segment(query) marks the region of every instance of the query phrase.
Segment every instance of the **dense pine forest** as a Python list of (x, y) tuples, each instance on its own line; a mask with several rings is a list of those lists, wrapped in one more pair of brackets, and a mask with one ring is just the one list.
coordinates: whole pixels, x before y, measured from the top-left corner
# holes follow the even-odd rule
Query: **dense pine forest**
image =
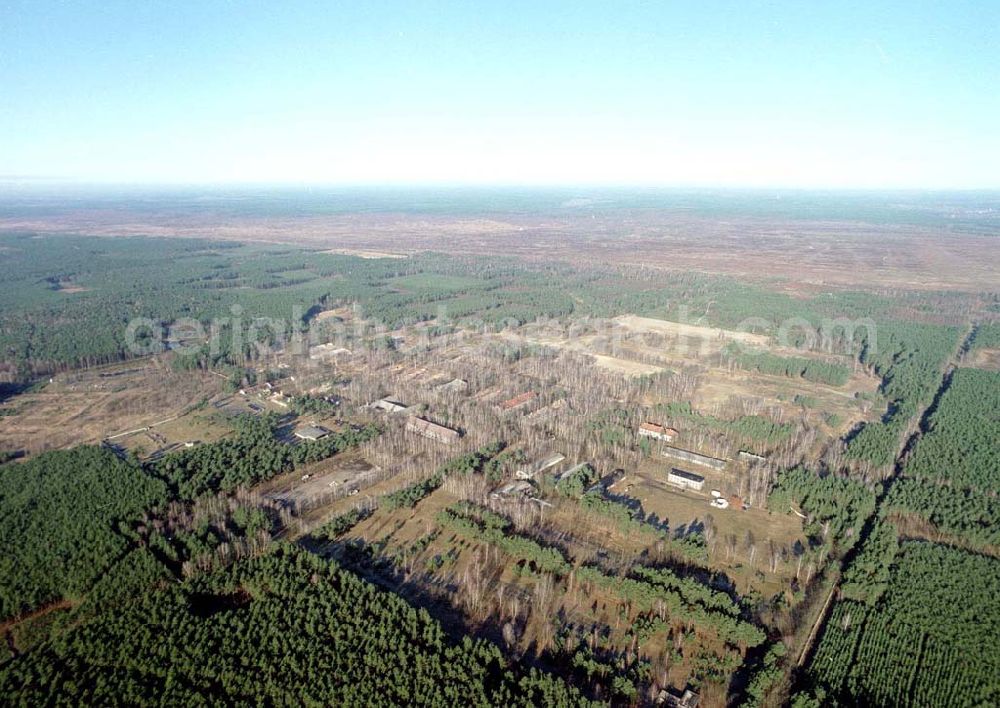
[(495, 646), (483, 641), (452, 642), (429, 614), (333, 565), (289, 546), (277, 546), (267, 554), (184, 584), (167, 586), (107, 611), (81, 617), (66, 633), (0, 668), (0, 691), (10, 705), (75, 704), (179, 705), (211, 699), (222, 704), (264, 702), (285, 705), (404, 705), (451, 706), (455, 704), (549, 706), (586, 705), (587, 701), (565, 683), (537, 671), (513, 667)]
[(849, 600), (838, 602), (830, 618), (809, 670), (819, 683), (814, 692), (829, 702), (847, 701), (876, 706), (919, 705), (993, 705), (1000, 699), (1000, 637), (995, 617), (995, 600), (1000, 589), (1000, 566), (995, 559), (925, 542), (910, 541), (897, 548), (888, 582), (875, 600), (867, 604)]
[[(996, 637), (995, 598), (1000, 591), (999, 537), (1000, 501), (997, 497), (998, 463), (996, 410), (1000, 407), (1000, 377), (997, 372), (965, 367), (947, 371), (923, 422), (923, 431), (901, 465), (900, 475), (890, 481), (867, 539), (845, 569), (840, 598), (834, 605), (824, 629), (797, 702), (802, 705), (848, 701), (874, 705), (991, 705), (1000, 700), (1000, 638)], [(983, 346), (979, 328), (970, 339), (972, 347)]]
[(130, 463), (121, 461), (108, 450), (95, 447), (82, 447), (73, 450), (52, 452), (20, 464), (6, 464), (0, 476), (0, 535), (14, 552), (2, 554), (0, 580), (0, 615), (6, 618), (39, 608), (45, 603), (64, 598), (80, 598), (127, 552), (129, 527), (144, 510), (167, 501), (167, 489), (164, 483)]

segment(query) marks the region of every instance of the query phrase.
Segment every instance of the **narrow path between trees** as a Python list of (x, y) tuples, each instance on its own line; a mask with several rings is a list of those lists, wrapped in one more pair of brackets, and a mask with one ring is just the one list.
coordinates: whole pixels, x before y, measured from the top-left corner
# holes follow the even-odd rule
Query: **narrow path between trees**
[(0, 636), (4, 637), (12, 656), (16, 657), (20, 653), (20, 649), (16, 645), (13, 631), (19, 624), (40, 618), (53, 612), (69, 609), (75, 606), (75, 603), (67, 599), (62, 599), (53, 602), (38, 609), (23, 615), (0, 622)]
[[(875, 511), (863, 524), (857, 541), (844, 557), (837, 572), (841, 574), (850, 564), (867, 541), (878, 519), (880, 508), (892, 485), (903, 473), (908, 458), (921, 436), (928, 431), (930, 418), (937, 409), (942, 397), (950, 386), (954, 372), (959, 364), (960, 357), (969, 350), (977, 328), (976, 323), (971, 323), (943, 367), (941, 380), (933, 398), (912, 420), (906, 434), (902, 438), (893, 466), (893, 471), (882, 483), (881, 488), (876, 497)], [(835, 597), (839, 592), (839, 580), (833, 585), (822, 609), (816, 618), (796, 663), (796, 670), (807, 664), (818, 636), (826, 622)]]

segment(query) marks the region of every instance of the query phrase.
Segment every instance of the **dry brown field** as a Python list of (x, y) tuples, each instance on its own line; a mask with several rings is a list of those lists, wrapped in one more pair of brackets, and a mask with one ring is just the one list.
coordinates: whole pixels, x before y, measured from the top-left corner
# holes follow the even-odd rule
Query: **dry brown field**
[[(207, 373), (171, 371), (168, 362), (157, 359), (147, 359), (57, 374), (39, 391), (20, 395), (4, 405), (16, 407), (17, 415), (0, 417), (0, 449), (25, 451), (29, 454), (86, 443), (94, 444), (117, 434), (150, 426), (158, 429), (204, 400), (217, 395), (222, 389), (222, 379)], [(178, 431), (168, 433), (174, 442), (206, 438), (196, 429), (184, 431), (173, 425)], [(146, 448), (154, 449), (151, 440)]]
[(994, 235), (921, 226), (732, 215), (720, 218), (667, 209), (551, 214), (509, 214), (501, 218), (399, 213), (360, 213), (290, 216), (223, 216), (210, 212), (144, 212), (108, 209), (83, 209), (40, 217), (9, 217), (0, 219), (0, 231), (197, 237), (292, 244), (367, 257), (397, 257), (427, 251), (474, 255), (504, 254), (534, 260), (610, 264), (678, 271), (726, 274), (757, 282), (767, 282), (791, 293), (812, 293), (816, 288), (848, 286), (932, 290), (992, 290), (996, 287), (1000, 242)]

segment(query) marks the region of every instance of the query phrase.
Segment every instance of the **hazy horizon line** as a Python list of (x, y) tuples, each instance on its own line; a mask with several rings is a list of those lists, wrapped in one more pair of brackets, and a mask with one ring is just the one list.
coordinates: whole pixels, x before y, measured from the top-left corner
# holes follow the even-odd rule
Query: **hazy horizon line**
[(365, 182), (315, 181), (223, 181), (91, 180), (44, 176), (0, 174), (0, 189), (94, 189), (144, 190), (211, 189), (247, 190), (268, 189), (291, 190), (412, 190), (416, 191), (499, 190), (553, 191), (560, 190), (595, 190), (671, 192), (766, 192), (778, 190), (787, 192), (845, 194), (914, 193), (1000, 193), (1000, 186), (870, 186), (765, 184), (614, 182), (550, 182), (404, 181)]

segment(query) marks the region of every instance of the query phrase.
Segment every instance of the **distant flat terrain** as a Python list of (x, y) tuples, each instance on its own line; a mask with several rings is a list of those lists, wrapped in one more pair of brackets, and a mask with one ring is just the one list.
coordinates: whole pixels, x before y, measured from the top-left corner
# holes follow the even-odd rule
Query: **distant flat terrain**
[(759, 281), (783, 280), (790, 291), (807, 293), (824, 286), (888, 286), (915, 289), (993, 289), (997, 283), (1000, 258), (1000, 200), (996, 195), (901, 196), (870, 194), (853, 197), (793, 194), (787, 203), (770, 194), (639, 195), (617, 194), (607, 198), (578, 199), (546, 192), (507, 193), (297, 193), (287, 192), (229, 196), (160, 194), (122, 195), (107, 198), (37, 199), (0, 195), (0, 232), (79, 233), (97, 235), (187, 236), (289, 243), (370, 257), (398, 257), (427, 250), (458, 254), (504, 254), (528, 259), (610, 264), (737, 275)]

